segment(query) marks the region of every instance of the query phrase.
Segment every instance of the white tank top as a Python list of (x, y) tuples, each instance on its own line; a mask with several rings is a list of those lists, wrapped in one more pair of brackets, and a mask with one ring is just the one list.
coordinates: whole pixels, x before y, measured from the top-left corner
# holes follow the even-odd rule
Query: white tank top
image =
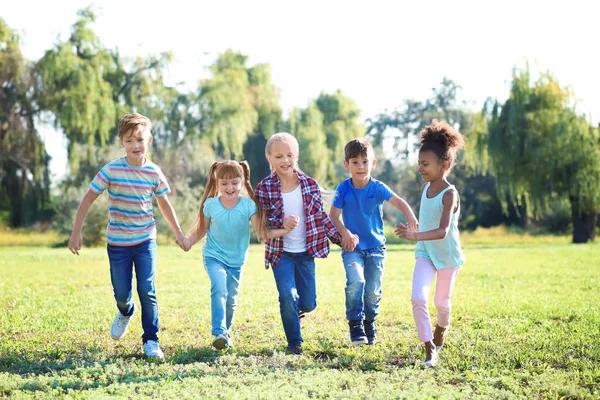
[(287, 234), (283, 236), (283, 250), (287, 252), (296, 253), (300, 253), (307, 250), (306, 241), (306, 226), (305, 209), (302, 197), (301, 185), (298, 185), (292, 192), (282, 193), (284, 213), (284, 218), (294, 215), (299, 217), (299, 221), (298, 226)]

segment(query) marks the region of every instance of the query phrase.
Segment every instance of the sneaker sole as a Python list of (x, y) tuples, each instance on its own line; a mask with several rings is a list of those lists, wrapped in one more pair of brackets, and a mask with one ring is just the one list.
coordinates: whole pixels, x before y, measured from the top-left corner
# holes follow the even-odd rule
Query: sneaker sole
[(362, 341), (352, 341), (352, 346), (357, 347), (357, 346), (366, 345), (368, 344), (368, 341), (366, 340)]
[(227, 340), (224, 338), (220, 338), (213, 341), (212, 345), (216, 348), (216, 349), (221, 350), (225, 349), (227, 346)]

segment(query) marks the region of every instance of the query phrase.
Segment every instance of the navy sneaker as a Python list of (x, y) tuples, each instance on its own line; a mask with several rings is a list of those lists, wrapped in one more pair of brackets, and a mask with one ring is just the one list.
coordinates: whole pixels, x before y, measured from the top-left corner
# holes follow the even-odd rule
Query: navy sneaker
[(300, 344), (296, 346), (287, 346), (287, 351), (292, 354), (298, 356), (302, 355), (303, 354), (303, 350)]
[(375, 320), (365, 319), (364, 322), (364, 328), (365, 332), (368, 342), (369, 346), (375, 343), (377, 339), (377, 329), (376, 327)]
[(362, 320), (351, 320), (348, 322), (350, 333), (350, 339), (353, 346), (357, 346), (367, 344), (368, 340), (366, 335)]

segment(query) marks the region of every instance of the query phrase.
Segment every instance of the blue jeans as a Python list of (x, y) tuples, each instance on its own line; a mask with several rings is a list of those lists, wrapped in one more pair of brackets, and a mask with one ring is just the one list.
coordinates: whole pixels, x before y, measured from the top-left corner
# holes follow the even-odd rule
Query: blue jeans
[(277, 265), (273, 268), (273, 272), (279, 296), (280, 311), (285, 334), (288, 342), (288, 346), (298, 346), (303, 342), (298, 315), (298, 311), (309, 312), (316, 308), (316, 291), (315, 268), (314, 258), (306, 252), (298, 253), (294, 253), (284, 252), (281, 259)]
[(345, 290), (346, 300), (346, 318), (349, 320), (360, 320), (367, 319), (374, 320), (377, 315), (382, 295), (382, 283), (384, 272), (385, 250), (385, 246), (383, 245), (378, 247), (366, 250), (342, 251), (342, 257), (346, 274), (346, 286)]
[(230, 267), (215, 258), (209, 257), (204, 257), (204, 264), (211, 283), (211, 303), (212, 335), (227, 334), (231, 327), (238, 299), (238, 293), (242, 268), (240, 267)]
[(132, 315), (134, 311), (133, 293), (132, 289), (133, 269), (135, 267), (138, 294), (141, 306), (141, 316), (143, 332), (142, 339), (145, 344), (149, 340), (158, 341), (159, 322), (157, 301), (155, 291), (156, 243), (154, 238), (136, 245), (130, 246), (115, 246), (108, 244), (107, 249), (110, 265), (111, 280), (117, 307), (121, 313), (126, 316)]

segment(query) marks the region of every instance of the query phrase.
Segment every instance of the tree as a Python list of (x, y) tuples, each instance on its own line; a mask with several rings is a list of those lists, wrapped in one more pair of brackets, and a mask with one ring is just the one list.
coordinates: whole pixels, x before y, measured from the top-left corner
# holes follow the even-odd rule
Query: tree
[(246, 68), (247, 57), (239, 53), (228, 50), (220, 55), (210, 69), (213, 77), (202, 81), (198, 99), (200, 111), (200, 120), (201, 126), (200, 131), (206, 132), (216, 150), (217, 154), (225, 158), (240, 158), (243, 153), (243, 146), (249, 134), (253, 132), (258, 121), (258, 115), (253, 103), (253, 97), (250, 91), (250, 86), (248, 72)]
[(600, 203), (600, 154), (598, 134), (583, 117), (578, 115), (573, 106), (571, 90), (561, 88), (555, 77), (548, 72), (541, 74), (534, 83), (528, 66), (523, 70), (514, 70), (510, 97), (503, 105), (496, 104), (492, 113), (489, 129), (489, 144), (488, 149), (501, 200), (507, 198), (509, 203), (517, 206), (525, 203), (527, 215), (538, 216), (547, 209), (550, 200), (555, 196), (568, 197), (571, 205), (573, 226), (573, 243), (583, 243), (595, 237), (595, 224)]
[[(48, 50), (37, 64), (36, 69), (40, 77), (39, 98), (40, 107), (53, 113), (55, 117), (55, 124), (61, 127), (67, 139), (69, 160), (73, 171), (77, 170), (81, 159), (95, 160), (95, 147), (98, 143), (104, 145), (108, 140), (115, 125), (116, 111), (111, 84), (104, 79), (104, 73), (113, 70), (111, 55), (102, 45), (90, 26), (96, 19), (91, 7), (78, 11), (79, 18), (72, 28), (70, 39), (56, 45), (54, 49)], [(78, 145), (85, 144), (86, 154), (82, 154)]]
[(34, 124), (36, 109), (33, 87), (34, 76), (31, 64), (24, 59), (20, 46), (20, 38), (0, 17), (0, 212), (5, 211), (9, 213), (8, 223), (14, 227), (31, 224), (42, 218), (47, 217), (50, 209), (50, 197), (49, 190), (50, 184), (48, 163), (50, 159)]
[(344, 148), (347, 142), (355, 138), (364, 136), (366, 132), (366, 128), (357, 121), (360, 116), (360, 111), (356, 103), (351, 99), (345, 96), (339, 90), (331, 94), (322, 92), (315, 102), (315, 104), (323, 116), (323, 129), (326, 136), (327, 148), (331, 150), (331, 166), (328, 172), (328, 178), (330, 181), (337, 182), (345, 176), (345, 170), (343, 169), (344, 153)]
[(323, 129), (323, 115), (314, 103), (303, 110), (293, 108), (288, 121), (290, 129), (290, 133), (296, 137), (300, 145), (299, 164), (301, 169), (316, 180), (322, 185), (325, 186), (327, 182), (328, 170), (328, 163), (323, 160), (331, 160), (331, 150), (327, 149), (326, 135)]

